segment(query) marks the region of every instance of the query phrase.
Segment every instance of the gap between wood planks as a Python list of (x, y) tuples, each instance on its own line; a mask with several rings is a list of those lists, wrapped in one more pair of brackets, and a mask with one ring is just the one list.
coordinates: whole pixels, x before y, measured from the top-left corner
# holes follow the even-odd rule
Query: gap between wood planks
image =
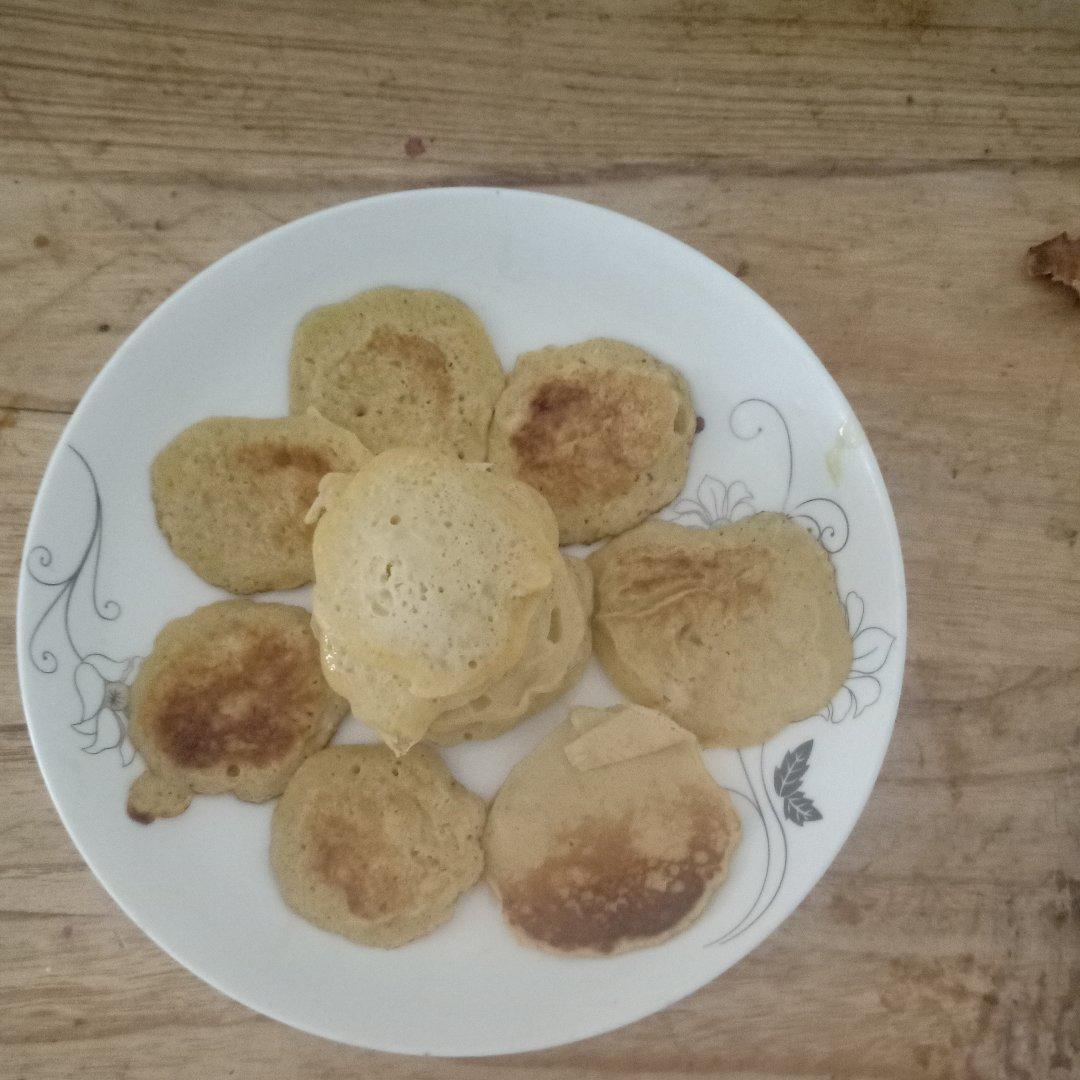
[[(798, 178), (817, 179), (880, 178), (974, 172), (1016, 171), (1027, 168), (1066, 169), (1080, 168), (1080, 156), (1049, 157), (1036, 155), (1021, 157), (901, 158), (886, 161), (870, 158), (828, 158), (773, 165), (748, 159), (706, 159), (677, 163), (653, 162), (616, 162), (600, 166), (566, 170), (523, 170), (505, 169), (474, 173), (466, 171), (446, 172), (412, 171), (395, 175), (342, 178), (334, 176), (307, 177), (304, 187), (372, 194), (413, 188), (474, 186), (539, 187), (581, 186), (592, 183), (689, 178), (712, 179), (769, 179)], [(196, 175), (208, 187), (224, 191), (297, 192), (296, 183), (280, 183), (257, 173), (239, 182), (202, 173)], [(97, 175), (81, 166), (72, 181), (87, 183), (95, 181), (171, 184), (188, 187), (171, 172), (140, 171), (137, 176), (117, 177), (108, 172)], [(20, 169), (7, 173), (14, 181), (57, 178), (54, 171)], [(169, 150), (170, 144), (131, 143), (126, 145), (152, 149)], [(49, 144), (54, 141), (38, 136), (22, 136), (20, 141)], [(306, 152), (301, 156), (337, 158), (335, 154)], [(399, 169), (396, 158), (389, 164)]]

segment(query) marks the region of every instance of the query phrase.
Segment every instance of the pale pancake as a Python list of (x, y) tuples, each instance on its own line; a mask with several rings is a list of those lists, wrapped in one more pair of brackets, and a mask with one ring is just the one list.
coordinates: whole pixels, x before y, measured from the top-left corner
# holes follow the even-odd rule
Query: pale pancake
[(212, 417), (186, 428), (159, 453), (150, 472), (157, 521), (174, 552), (204, 580), (233, 592), (247, 593), (296, 587), (312, 580), (311, 529), (303, 519), (316, 493), (320, 479), (330, 471), (353, 471), (372, 456), (354, 435), (314, 414), (280, 419)]
[(446, 710), (461, 703), (461, 696), (445, 698), (417, 696), (411, 689), (407, 680), (365, 657), (362, 647), (341, 645), (322, 628), (318, 620), (312, 619), (312, 629), (320, 648), (324, 674), (329, 684), (346, 697), (356, 718), (377, 733), (386, 745), (399, 755), (405, 754), (418, 742), (423, 739), (434, 720)]
[(698, 735), (704, 745), (738, 747), (762, 743), (788, 724), (819, 713), (842, 685), (852, 664), (852, 645), (837, 592), (835, 571), (823, 547), (803, 528), (783, 514), (763, 513), (722, 528), (698, 529), (655, 520), (624, 534), (589, 556), (597, 588), (593, 625), (597, 657), (620, 690), (637, 703), (661, 709)]
[[(521, 616), (553, 581), (554, 546), (538, 515), (549, 512), (541, 501), (506, 494), (521, 485), (493, 474), (487, 465), (464, 464), (437, 452), (403, 448), (375, 456), (327, 503), (312, 540), (315, 565), (314, 615), (324, 630), (335, 638), (364, 644), (368, 657), (408, 679), (415, 693), (432, 696), (459, 693), (485, 684), (516, 660), (525, 642)], [(517, 636), (517, 650), (505, 646)]]
[(578, 710), (514, 768), (490, 808), (484, 839), (487, 880), (502, 903), (504, 917), (521, 940), (549, 951), (590, 955), (608, 955), (660, 943), (689, 926), (703, 911), (726, 877), (729, 860), (740, 838), (740, 822), (726, 792), (716, 784), (704, 766), (696, 738), (663, 715), (634, 705)]
[(680, 492), (685, 481), (696, 418), (686, 382), (677, 371), (635, 346), (608, 339), (592, 339), (572, 346), (546, 348), (520, 356), (497, 406), (489, 436), (488, 456), (498, 469), (535, 487), (549, 500), (558, 521), (562, 544), (587, 542), (625, 531), (668, 503)]
[(520, 660), (537, 607), (549, 598), (558, 562), (555, 521), (543, 500), (516, 482), (496, 475), (486, 465), (464, 464), (444, 454), (401, 448), (380, 454), (348, 481), (329, 477), (319, 497), (321, 513), (313, 543), (316, 576), (312, 616), (328, 681), (351, 700), (354, 712), (400, 754), (420, 739), (434, 717), (479, 695)]
[(128, 814), (142, 822), (183, 812), (193, 793), (232, 793), (245, 801), (260, 802), (277, 796), (304, 759), (327, 743), (348, 709), (347, 703), (330, 689), (322, 674), (316, 644), (310, 632), (308, 612), (298, 606), (232, 599), (208, 605), (167, 624), (157, 636), (151, 653), (142, 666), (130, 693), (130, 737), (148, 769), (133, 785), (128, 800)]
[(480, 696), (439, 716), (428, 729), (427, 738), (441, 745), (452, 745), (465, 740), (493, 738), (509, 730), (523, 719), (541, 711), (580, 680), (592, 652), (590, 624), (592, 605), (592, 579), (587, 564), (578, 559), (563, 557), (557, 571), (552, 604), (540, 608), (534, 633), (521, 659)]
[(443, 293), (399, 288), (381, 288), (361, 293), (344, 302), (317, 309), (305, 317), (296, 331), (291, 359), (290, 408), (297, 413), (312, 405), (331, 420), (351, 430), (368, 446), (378, 452), (392, 447), (411, 446), (440, 449), (469, 461), (483, 461), (492, 410), (504, 383), (503, 369), (481, 322), (465, 304)]
[(401, 760), (380, 746), (355, 745), (330, 747), (309, 759), (292, 778), (272, 817), (270, 861), (285, 903), (308, 922), (362, 944), (384, 947), (399, 946), (430, 931), (451, 917), (457, 898), (477, 881), (483, 868), (480, 838), (486, 813), (483, 801), (456, 782), (433, 750), (421, 746)]

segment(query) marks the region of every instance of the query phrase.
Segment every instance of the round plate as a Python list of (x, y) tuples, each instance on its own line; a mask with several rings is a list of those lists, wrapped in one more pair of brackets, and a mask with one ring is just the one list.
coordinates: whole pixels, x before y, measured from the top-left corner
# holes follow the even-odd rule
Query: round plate
[[(387, 195), (339, 206), (279, 228), (215, 263), (162, 305), (119, 349), (77, 408), (46, 471), (30, 524), (18, 600), (18, 660), (25, 710), (39, 765), (64, 823), (89, 866), (129, 916), (181, 964), (234, 999), (297, 1028), (352, 1044), (392, 1051), (448, 1055), (483, 1055), (549, 1047), (612, 1029), (660, 1009), (713, 979), (755, 947), (793, 910), (833, 860), (864, 806), (888, 744), (900, 693), (907, 623), (903, 571), (893, 513), (876, 462), (849, 405), (809, 348), (759, 296), (704, 256), (657, 230), (602, 208), (551, 196), (501, 189), (443, 189)], [(267, 860), (271, 805), (247, 805), (229, 797), (198, 797), (184, 815), (143, 828), (125, 816), (126, 789), (141, 769), (125, 737), (127, 687), (165, 622), (222, 596), (173, 556), (155, 524), (147, 472), (156, 453), (184, 427), (209, 415), (276, 416), (287, 409), (287, 366), (293, 329), (308, 310), (383, 284), (445, 290), (469, 304), (485, 323), (506, 366), (525, 350), (599, 336), (625, 338), (678, 367), (688, 379), (705, 428), (696, 439), (685, 492), (663, 516), (705, 528), (764, 510), (785, 510), (819, 537), (832, 556), (855, 647), (853, 672), (825, 713), (792, 725), (763, 747), (705, 753), (709, 768), (734, 794), (745, 832), (728, 880), (700, 922), (664, 945), (605, 959), (560, 958), (516, 944), (486, 888), (464, 896), (452, 921), (427, 937), (390, 952), (359, 947), (301, 921), (280, 900)], [(620, 699), (594, 663), (581, 684), (555, 706), (500, 739), (451, 749), (445, 757), (459, 779), (486, 798), (494, 795), (510, 768), (576, 704), (606, 705)], [(337, 741), (363, 739), (359, 724), (349, 719)], [(306, 589), (286, 596), (306, 604)]]

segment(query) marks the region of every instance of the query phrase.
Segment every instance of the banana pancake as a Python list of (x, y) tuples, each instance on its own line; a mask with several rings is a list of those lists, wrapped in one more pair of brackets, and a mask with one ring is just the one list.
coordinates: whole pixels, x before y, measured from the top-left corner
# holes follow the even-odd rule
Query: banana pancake
[(484, 328), (474, 313), (459, 300), (440, 292), (385, 287), (361, 293), (343, 302), (316, 309), (304, 318), (296, 331), (291, 358), (290, 407), (295, 414), (313, 406), (329, 419), (353, 432), (375, 452), (402, 445), (439, 449), (469, 461), (483, 461), (492, 410), (504, 383), (503, 369)]
[(606, 709), (578, 709), (510, 773), (490, 808), (484, 839), (487, 880), (502, 904), (504, 917), (520, 940), (549, 951), (586, 955), (609, 955), (659, 943), (682, 931), (700, 916), (722, 883), (740, 835), (740, 822), (728, 796), (705, 769), (696, 738), (664, 715), (635, 705)]
[(625, 531), (671, 501), (683, 489), (696, 418), (686, 382), (676, 370), (635, 346), (609, 339), (594, 339), (566, 347), (553, 346), (521, 355), (496, 406), (488, 443), (488, 458), (501, 471), (533, 485), (549, 500), (558, 521), (562, 544), (587, 542)]
[(478, 880), (482, 870), (481, 834), (485, 815), (484, 802), (455, 781), (435, 751), (421, 746), (399, 760), (383, 746), (354, 745), (330, 747), (311, 757), (295, 774), (274, 811), (271, 833), (271, 864), (285, 903), (308, 922), (362, 944), (384, 947), (398, 946), (427, 933), (450, 918), (458, 897)]
[(329, 682), (352, 701), (354, 712), (400, 754), (420, 739), (435, 716), (478, 696), (522, 656), (536, 609), (549, 598), (559, 560), (554, 519), (543, 500), (518, 482), (495, 475), (487, 465), (463, 463), (445, 454), (417, 449), (399, 449), (383, 452), (351, 478), (327, 477), (314, 512), (320, 514), (313, 542), (315, 581), (312, 616)]
[(653, 520), (618, 537), (590, 556), (596, 592), (593, 628), (597, 657), (618, 688), (635, 702), (665, 711), (709, 746), (740, 747), (762, 743), (790, 723), (820, 712), (844, 682), (852, 664), (852, 645), (837, 591), (835, 571), (824, 549), (804, 528), (783, 514), (762, 513), (721, 528), (695, 528)]
[(130, 691), (130, 739), (145, 761), (147, 771), (133, 783), (128, 799), (128, 814), (144, 823), (183, 812), (194, 793), (231, 793), (246, 801), (261, 802), (280, 794), (290, 776), (306, 757), (326, 744), (349, 709), (347, 703), (330, 689), (322, 674), (317, 647), (310, 630), (308, 613), (298, 606), (230, 599), (202, 607), (162, 628)]
[(174, 552), (205, 580), (230, 591), (242, 594), (300, 586), (312, 580), (311, 527), (304, 523), (304, 515), (315, 497), (320, 479), (331, 471), (354, 471), (371, 455), (353, 434), (314, 414), (278, 419), (212, 417), (186, 428), (159, 453), (151, 469), (152, 491), (158, 524)]
[(590, 625), (592, 602), (592, 579), (587, 564), (582, 560), (564, 557), (556, 573), (552, 604), (539, 609), (534, 637), (517, 663), (480, 696), (437, 717), (426, 734), (430, 740), (442, 745), (452, 745), (464, 740), (493, 738), (509, 730), (521, 720), (542, 710), (580, 680), (592, 652)]

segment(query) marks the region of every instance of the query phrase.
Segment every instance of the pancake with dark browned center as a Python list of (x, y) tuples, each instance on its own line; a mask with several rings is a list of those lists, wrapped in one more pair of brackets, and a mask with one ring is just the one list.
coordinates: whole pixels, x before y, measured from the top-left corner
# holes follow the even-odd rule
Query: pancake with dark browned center
[(674, 369), (633, 345), (608, 339), (595, 339), (564, 347), (549, 347), (521, 356), (497, 404), (489, 438), (488, 455), (497, 468), (533, 485), (548, 499), (559, 523), (561, 543), (587, 542), (625, 531), (668, 503), (679, 493), (685, 480), (696, 419), (685, 380)]
[(595, 579), (594, 640), (597, 657), (618, 688), (635, 702), (663, 710), (697, 735), (704, 745), (738, 747), (760, 744), (791, 723), (814, 715), (824, 707), (844, 682), (852, 664), (852, 643), (837, 592), (835, 571), (824, 548), (803, 527), (783, 514), (762, 513), (723, 528), (700, 529), (654, 520), (624, 534), (589, 556)]
[(274, 813), (271, 836), (271, 864), (285, 903), (309, 922), (362, 944), (394, 948), (424, 934), (449, 919), (459, 896), (476, 882), (482, 870), (481, 836), (485, 813), (483, 801), (456, 782), (433, 749), (420, 746), (399, 760), (383, 746), (354, 745), (331, 747), (310, 758), (293, 777)]
[(185, 429), (155, 458), (151, 478), (157, 521), (172, 549), (204, 580), (235, 593), (247, 593), (296, 587), (312, 580), (311, 528), (303, 519), (316, 495), (320, 479), (330, 471), (352, 472), (372, 456), (353, 434), (314, 414), (278, 419), (212, 417)]
[(661, 714), (634, 705), (607, 709), (579, 709), (512, 770), (491, 807), (484, 836), (487, 879), (502, 903), (504, 917), (521, 940), (549, 951), (587, 955), (609, 955), (659, 943), (682, 931), (699, 917), (724, 880), (732, 853), (740, 838), (740, 823), (729, 798), (707, 772), (695, 737)]
[(349, 707), (325, 682), (307, 611), (294, 605), (233, 600), (211, 604), (164, 626), (131, 689), (131, 740), (146, 762), (147, 771), (134, 782), (128, 800), (128, 813), (145, 824), (157, 817), (172, 816), (185, 810), (193, 793), (232, 793), (244, 801), (261, 802), (280, 794), (291, 775), (305, 758), (328, 742)]
[(361, 293), (344, 302), (316, 309), (301, 321), (294, 338), (290, 377), (290, 408), (295, 414), (313, 405), (330, 420), (351, 430), (374, 452), (400, 446), (417, 446), (451, 453), (466, 461), (483, 461), (492, 409), (504, 383), (503, 369), (481, 322), (465, 304), (441, 292), (385, 287)]

